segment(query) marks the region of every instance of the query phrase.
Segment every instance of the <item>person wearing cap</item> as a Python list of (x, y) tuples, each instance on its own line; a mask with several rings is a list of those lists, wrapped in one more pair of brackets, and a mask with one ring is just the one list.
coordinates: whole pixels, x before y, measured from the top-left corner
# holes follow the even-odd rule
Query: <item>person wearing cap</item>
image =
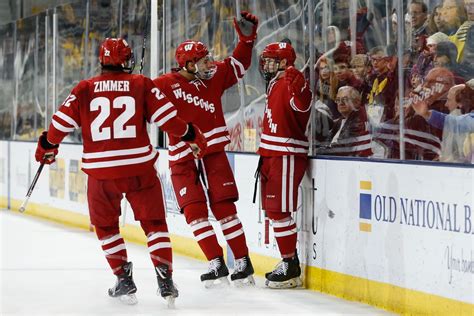
[(434, 55), (434, 54), (436, 50), (436, 46), (441, 42), (445, 41), (449, 41), (449, 38), (445, 33), (441, 32), (437, 32), (427, 38), (427, 40), (426, 45), (430, 53)]
[(369, 51), (369, 55), (373, 71), (373, 74), (369, 82), (370, 90), (367, 97), (367, 114), (370, 120), (371, 124), (375, 126), (394, 117), (394, 100), (395, 100), (398, 83), (397, 68), (397, 58), (394, 56), (388, 56), (386, 47), (375, 47)]
[[(439, 159), (442, 135), (442, 130), (428, 124), (421, 116), (416, 114), (411, 108), (408, 107), (405, 118), (405, 130), (406, 152), (406, 156), (418, 160), (435, 160)], [(446, 99), (449, 89), (454, 85), (455, 79), (453, 73), (446, 68), (442, 67), (435, 67), (427, 75), (423, 83), (421, 88), (418, 92), (412, 91), (408, 100), (407, 104), (412, 105), (422, 102), (431, 109), (441, 112), (447, 112), (447, 108), (445, 107)]]
[[(436, 48), (439, 43), (445, 41), (449, 41), (449, 37), (445, 34), (441, 32), (437, 32), (427, 38), (425, 47), (423, 48), (416, 61), (412, 69), (410, 77), (417, 75), (423, 79), (429, 71), (434, 68), (434, 64), (433, 60), (436, 53)], [(413, 88), (417, 88), (414, 85)]]

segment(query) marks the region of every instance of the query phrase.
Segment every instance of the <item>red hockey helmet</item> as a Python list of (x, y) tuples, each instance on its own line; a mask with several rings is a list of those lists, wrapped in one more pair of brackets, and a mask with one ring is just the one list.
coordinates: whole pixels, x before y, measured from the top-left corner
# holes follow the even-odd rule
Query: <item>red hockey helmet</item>
[(287, 66), (293, 66), (296, 59), (296, 54), (291, 44), (284, 42), (274, 42), (276, 43), (271, 43), (267, 45), (264, 49), (261, 54), (261, 58), (271, 58), (280, 61), (286, 58), (287, 62)]
[(180, 68), (186, 67), (186, 63), (190, 61), (195, 62), (208, 55), (209, 53), (208, 49), (202, 42), (190, 40), (187, 40), (179, 45), (176, 50), (175, 54), (175, 58)]
[(106, 38), (100, 47), (99, 55), (99, 59), (102, 66), (120, 67), (126, 70), (133, 70), (134, 63), (132, 51), (125, 39), (119, 38)]

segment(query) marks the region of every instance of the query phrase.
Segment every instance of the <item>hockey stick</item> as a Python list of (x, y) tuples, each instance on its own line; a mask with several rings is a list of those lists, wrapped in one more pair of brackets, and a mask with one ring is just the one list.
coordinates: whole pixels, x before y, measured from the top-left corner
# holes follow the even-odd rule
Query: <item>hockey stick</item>
[(148, 6), (148, 2), (145, 0), (145, 24), (143, 34), (142, 53), (141, 57), (139, 73), (142, 74), (143, 72), (144, 62), (146, 46), (147, 37), (148, 25), (148, 11), (149, 13)]
[(22, 213), (25, 211), (27, 204), (35, 186), (40, 175), (42, 171), (45, 164), (42, 162), (39, 167), (35, 175), (26, 195), (26, 197), (21, 206), (18, 210)]
[[(148, 6), (148, 2), (145, 0), (145, 23), (143, 33), (142, 51), (140, 64), (139, 73), (143, 74), (144, 63), (146, 46), (147, 37), (148, 23), (148, 11), (149, 13)], [(123, 207), (123, 211), (121, 215), (122, 216), (121, 221), (121, 227), (124, 227), (126, 223), (127, 205), (127, 201), (124, 196), (123, 199), (125, 199), (125, 202)]]

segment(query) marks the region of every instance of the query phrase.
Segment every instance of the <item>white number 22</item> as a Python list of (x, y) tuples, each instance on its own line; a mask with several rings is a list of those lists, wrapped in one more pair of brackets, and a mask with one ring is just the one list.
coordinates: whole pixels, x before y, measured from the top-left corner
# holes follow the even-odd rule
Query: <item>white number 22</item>
[(128, 120), (133, 117), (136, 111), (134, 98), (129, 96), (121, 96), (114, 99), (112, 105), (113, 109), (122, 109), (125, 105), (125, 110), (113, 121), (113, 136), (112, 136), (110, 127), (101, 127), (110, 115), (110, 100), (105, 97), (97, 97), (92, 100), (90, 104), (90, 111), (96, 111), (100, 110), (99, 115), (91, 122), (91, 133), (93, 141), (98, 141), (110, 139), (113, 137), (114, 139), (127, 138), (132, 138), (136, 137), (136, 126), (132, 125), (124, 127)]

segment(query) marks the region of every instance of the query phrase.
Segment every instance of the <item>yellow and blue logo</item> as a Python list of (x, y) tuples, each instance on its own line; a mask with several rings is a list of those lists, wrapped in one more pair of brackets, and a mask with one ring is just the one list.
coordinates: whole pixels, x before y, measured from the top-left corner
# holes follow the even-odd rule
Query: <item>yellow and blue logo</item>
[(371, 213), (372, 208), (371, 206), (372, 196), (371, 192), (372, 188), (372, 181), (360, 181), (360, 190), (359, 213), (360, 220), (359, 225), (359, 230), (365, 232), (371, 232), (372, 228), (371, 219), (372, 211)]

